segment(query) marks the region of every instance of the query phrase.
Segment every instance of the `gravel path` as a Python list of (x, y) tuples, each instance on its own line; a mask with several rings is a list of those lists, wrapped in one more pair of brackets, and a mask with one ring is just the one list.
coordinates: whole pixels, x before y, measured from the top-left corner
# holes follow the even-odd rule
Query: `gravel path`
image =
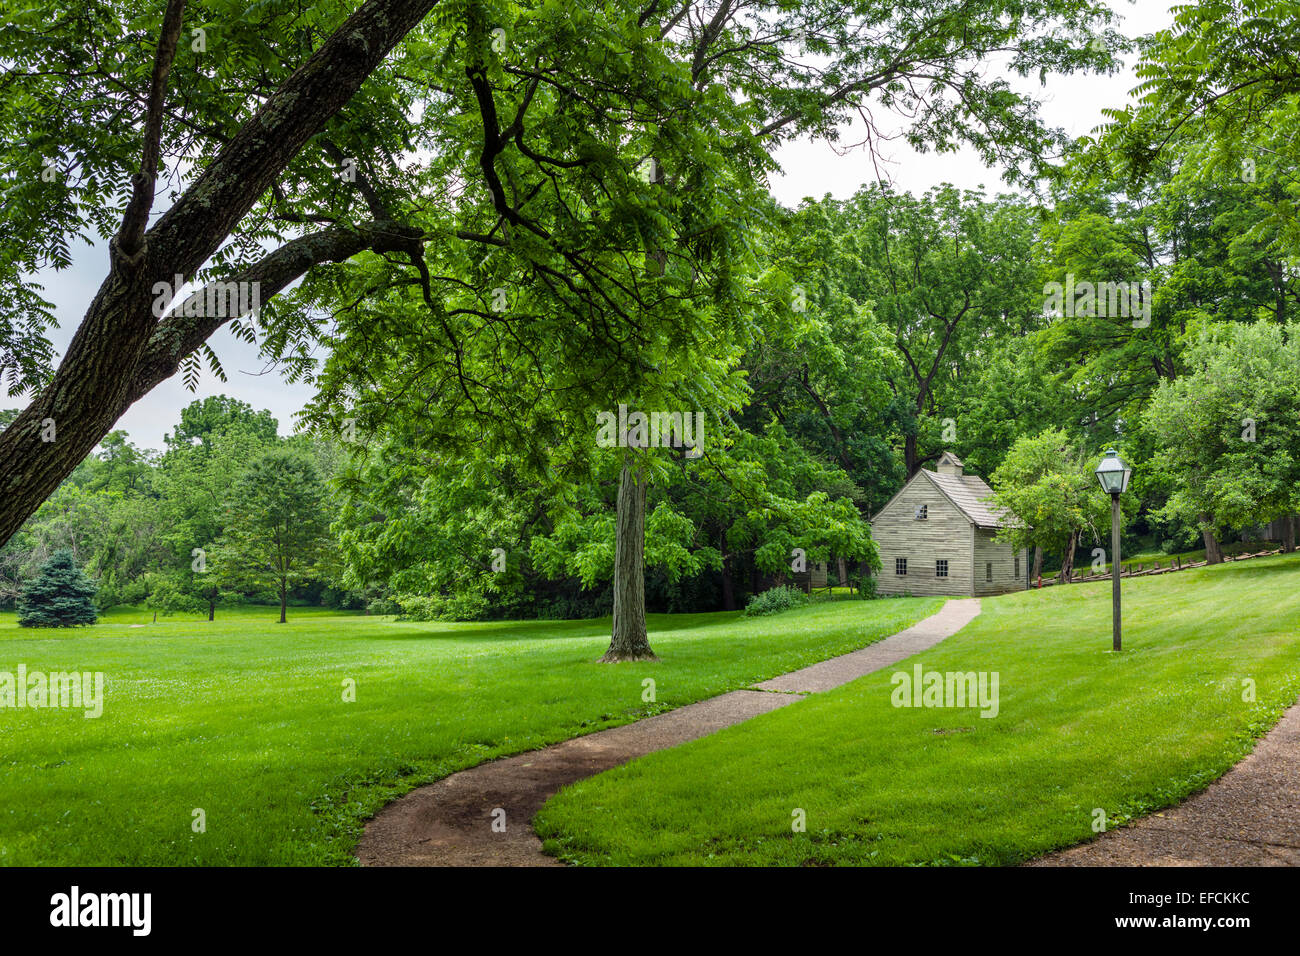
[(1125, 827), (1101, 834), (1098, 839), (1030, 861), (1027, 866), (1300, 866), (1300, 702), (1289, 709), (1278, 724), (1259, 741), (1253, 752), (1204, 790), (1174, 808), (1146, 816)]
[(639, 721), (474, 767), (420, 788), (388, 805), (368, 823), (356, 853), (362, 865), (383, 866), (561, 865), (543, 853), (530, 821), (544, 803), (564, 786), (649, 753), (702, 737), (798, 700), (806, 694), (831, 689), (926, 650), (960, 630), (980, 613), (979, 599), (953, 599), (924, 621), (867, 647), (758, 684)]

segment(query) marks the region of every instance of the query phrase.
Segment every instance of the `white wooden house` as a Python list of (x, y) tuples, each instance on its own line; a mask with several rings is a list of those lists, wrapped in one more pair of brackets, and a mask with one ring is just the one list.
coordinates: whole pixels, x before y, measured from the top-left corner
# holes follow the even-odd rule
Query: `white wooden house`
[(936, 471), (920, 470), (872, 517), (871, 528), (883, 566), (876, 577), (878, 594), (985, 596), (1027, 588), (1027, 552), (993, 540), (995, 535), (1010, 519), (990, 501), (991, 489), (981, 478), (963, 474), (962, 461), (946, 451), (936, 464)]

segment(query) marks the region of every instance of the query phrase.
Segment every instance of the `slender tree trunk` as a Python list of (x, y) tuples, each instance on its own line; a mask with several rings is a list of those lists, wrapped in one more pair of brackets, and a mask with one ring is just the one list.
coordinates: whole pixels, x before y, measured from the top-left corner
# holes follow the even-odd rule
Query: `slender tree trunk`
[(1040, 544), (1034, 547), (1033, 562), (1031, 576), (1031, 582), (1036, 581), (1040, 576), (1042, 571), (1043, 555), (1043, 550)]
[(847, 580), (848, 576), (846, 559), (842, 557), (837, 557), (838, 567), (838, 571), (839, 585), (842, 587), (847, 586)]
[(286, 623), (287, 593), (287, 589), (282, 582), (279, 590), (280, 596), (280, 623)]
[(917, 460), (918, 452), (918, 445), (917, 436), (913, 434), (908, 434), (905, 439), (904, 451), (905, 459), (905, 466), (908, 479), (914, 477), (919, 469)]
[(736, 606), (731, 565), (731, 557), (728, 555), (723, 557), (722, 576), (722, 597), (724, 610), (731, 611), (736, 610)]
[(1295, 518), (1289, 515), (1282, 518), (1282, 549), (1284, 553), (1291, 553), (1295, 551), (1296, 547), (1296, 541)]
[(617, 501), (613, 625), (611, 643), (601, 662), (657, 660), (648, 642), (645, 605), (644, 556), (645, 514), (647, 485), (637, 449), (627, 448), (624, 454)]
[(210, 597), (209, 602), (209, 616), (208, 618), (209, 622), (214, 621), (215, 615), (215, 599)]
[(1202, 515), (1203, 538), (1205, 546), (1207, 564), (1222, 564), (1224, 559), (1220, 544), (1211, 527), (1209, 515)]

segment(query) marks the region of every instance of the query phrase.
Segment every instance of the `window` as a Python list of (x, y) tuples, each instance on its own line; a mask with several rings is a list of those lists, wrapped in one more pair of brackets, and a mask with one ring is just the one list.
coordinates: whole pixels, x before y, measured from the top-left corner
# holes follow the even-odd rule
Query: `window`
[(946, 578), (948, 575), (948, 561), (945, 559), (940, 559), (936, 561), (936, 577), (941, 578)]
[(915, 513), (915, 520), (926, 520), (928, 517), (928, 505), (924, 504), (916, 506)]
[(1020, 559), (1018, 555), (1014, 559), (1014, 577), (1018, 580), (1020, 576)]
[(992, 562), (986, 562), (986, 582), (993, 582), (993, 566)]
[(907, 574), (907, 558), (896, 558), (895, 565), (896, 575), (903, 576)]

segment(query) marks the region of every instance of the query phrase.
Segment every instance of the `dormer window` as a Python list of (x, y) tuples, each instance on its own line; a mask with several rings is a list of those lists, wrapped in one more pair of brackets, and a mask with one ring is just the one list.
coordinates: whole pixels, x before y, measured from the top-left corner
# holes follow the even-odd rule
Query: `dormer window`
[(915, 520), (926, 520), (928, 517), (928, 505), (922, 504), (915, 507)]

